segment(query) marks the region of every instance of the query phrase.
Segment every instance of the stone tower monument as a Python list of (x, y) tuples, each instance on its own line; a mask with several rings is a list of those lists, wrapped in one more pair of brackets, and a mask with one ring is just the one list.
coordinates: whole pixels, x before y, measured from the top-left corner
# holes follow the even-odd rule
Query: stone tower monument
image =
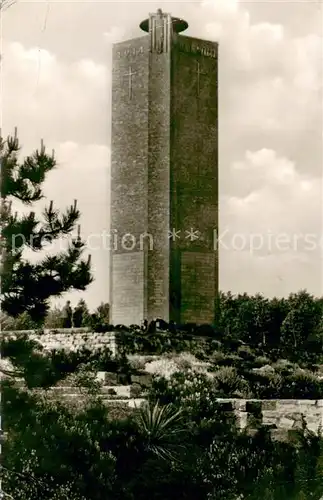
[(189, 25), (184, 21), (159, 10), (139, 25), (147, 34), (141, 37), (115, 44), (113, 48), (111, 172), (111, 228), (110, 299), (113, 324), (140, 324), (142, 320), (158, 318), (179, 323), (213, 323), (218, 289), (218, 254), (214, 237), (218, 227), (218, 43), (180, 35)]

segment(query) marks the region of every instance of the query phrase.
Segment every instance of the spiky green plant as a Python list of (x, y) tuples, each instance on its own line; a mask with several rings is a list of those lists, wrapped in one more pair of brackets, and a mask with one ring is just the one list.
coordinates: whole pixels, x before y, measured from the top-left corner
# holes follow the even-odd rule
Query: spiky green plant
[(182, 410), (174, 410), (173, 406), (169, 404), (162, 406), (158, 401), (155, 403), (147, 402), (139, 408), (137, 420), (140, 433), (143, 439), (144, 448), (149, 452), (162, 459), (174, 461), (178, 460), (178, 451), (184, 447), (179, 441), (179, 435), (183, 434), (185, 430), (182, 420)]

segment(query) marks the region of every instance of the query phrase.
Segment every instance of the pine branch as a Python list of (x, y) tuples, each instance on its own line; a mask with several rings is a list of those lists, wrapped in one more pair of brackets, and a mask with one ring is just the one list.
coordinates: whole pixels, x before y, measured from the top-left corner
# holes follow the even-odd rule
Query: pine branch
[[(15, 198), (28, 205), (43, 198), (42, 186), (47, 174), (57, 165), (53, 154), (48, 156), (42, 141), (40, 149), (19, 164), (18, 155), (20, 148), (16, 130), (15, 135), (4, 140), (0, 138), (1, 184), (1, 204), (0, 208), (1, 238), (0, 246), (1, 254), (1, 294), (2, 308), (8, 315), (16, 317), (25, 312), (29, 314), (32, 320), (38, 323), (43, 323), (49, 307), (49, 299), (53, 296), (60, 296), (71, 289), (84, 290), (92, 281), (90, 269), (90, 256), (87, 261), (80, 259), (86, 247), (80, 236), (80, 228), (77, 224), (80, 216), (76, 200), (63, 214), (54, 208), (53, 200), (45, 209), (43, 215), (44, 222), (37, 219), (33, 211), (26, 215), (19, 216), (12, 213), (11, 198)], [(59, 254), (54, 257), (46, 257), (39, 263), (33, 264), (23, 259), (23, 251), (28, 248), (34, 251), (40, 251), (44, 249), (46, 244), (66, 235), (70, 235), (77, 226), (78, 232), (77, 237), (72, 239), (67, 251)]]
[[(25, 246), (35, 251), (39, 251), (43, 250), (46, 244), (51, 243), (63, 236), (71, 233), (75, 229), (81, 214), (77, 208), (77, 201), (75, 200), (73, 205), (67, 209), (65, 213), (60, 215), (59, 211), (53, 209), (53, 202), (50, 202), (49, 207), (45, 209), (44, 214), (45, 224), (36, 219), (34, 211), (24, 216), (23, 214), (19, 220), (17, 214), (8, 216), (9, 210), (8, 206), (3, 212), (2, 223), (1, 248), (6, 248), (7, 252), (20, 252)], [(78, 233), (78, 239), (80, 238)]]
[(56, 163), (54, 153), (50, 156), (46, 154), (45, 147), (42, 145), (40, 150), (37, 150), (32, 156), (28, 156), (24, 159), (23, 163), (19, 165), (18, 156), (20, 149), (19, 141), (16, 134), (14, 137), (8, 137), (6, 141), (2, 140), (0, 145), (1, 163), (1, 197), (4, 199), (10, 195), (28, 205), (43, 198), (41, 185), (45, 180), (47, 174), (56, 167)]
[(42, 250), (45, 244), (53, 241), (63, 236), (71, 233), (75, 228), (81, 214), (77, 207), (77, 200), (75, 200), (73, 205), (72, 205), (67, 209), (65, 214), (60, 215), (59, 211), (53, 209), (53, 201), (51, 201), (49, 207), (45, 209), (43, 215), (46, 223), (37, 231), (34, 230), (30, 239), (28, 246), (34, 250)]
[(51, 296), (60, 296), (71, 289), (85, 290), (89, 283), (93, 281), (90, 270), (91, 266), (91, 260), (89, 256), (87, 260), (80, 259), (83, 250), (84, 242), (77, 242), (71, 244), (68, 250), (55, 256), (48, 256), (40, 263), (33, 265), (29, 263), (20, 263), (15, 272), (8, 276), (4, 276), (2, 283), (2, 290), (3, 300), (2, 307), (3, 311), (12, 316), (16, 317), (28, 310), (32, 320), (37, 321), (37, 316), (42, 320), (44, 319), (49, 307), (48, 301)]

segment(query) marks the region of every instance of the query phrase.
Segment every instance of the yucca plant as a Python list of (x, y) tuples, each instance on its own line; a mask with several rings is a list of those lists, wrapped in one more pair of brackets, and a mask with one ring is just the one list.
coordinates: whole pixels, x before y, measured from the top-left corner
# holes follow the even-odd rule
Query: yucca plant
[(171, 404), (165, 405), (161, 405), (158, 401), (155, 403), (147, 402), (139, 408), (137, 420), (139, 431), (143, 440), (144, 449), (148, 452), (164, 460), (178, 461), (178, 452), (185, 447), (179, 441), (179, 435), (183, 435), (185, 431), (184, 425), (182, 419), (182, 410), (175, 410)]

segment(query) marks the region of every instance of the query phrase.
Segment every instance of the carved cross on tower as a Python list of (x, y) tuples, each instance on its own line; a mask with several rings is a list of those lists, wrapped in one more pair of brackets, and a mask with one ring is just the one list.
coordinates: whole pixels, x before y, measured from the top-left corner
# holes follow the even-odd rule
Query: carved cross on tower
[(132, 97), (132, 75), (136, 74), (134, 73), (136, 72), (132, 72), (132, 69), (130, 65), (129, 70), (129, 72), (124, 75), (127, 76), (128, 76), (129, 80), (129, 91), (128, 89), (129, 94), (127, 95), (129, 95), (129, 99), (133, 98)]
[(206, 76), (206, 73), (202, 72), (200, 69), (200, 64), (201, 63), (197, 62), (197, 93), (199, 96), (200, 92), (200, 76)]

